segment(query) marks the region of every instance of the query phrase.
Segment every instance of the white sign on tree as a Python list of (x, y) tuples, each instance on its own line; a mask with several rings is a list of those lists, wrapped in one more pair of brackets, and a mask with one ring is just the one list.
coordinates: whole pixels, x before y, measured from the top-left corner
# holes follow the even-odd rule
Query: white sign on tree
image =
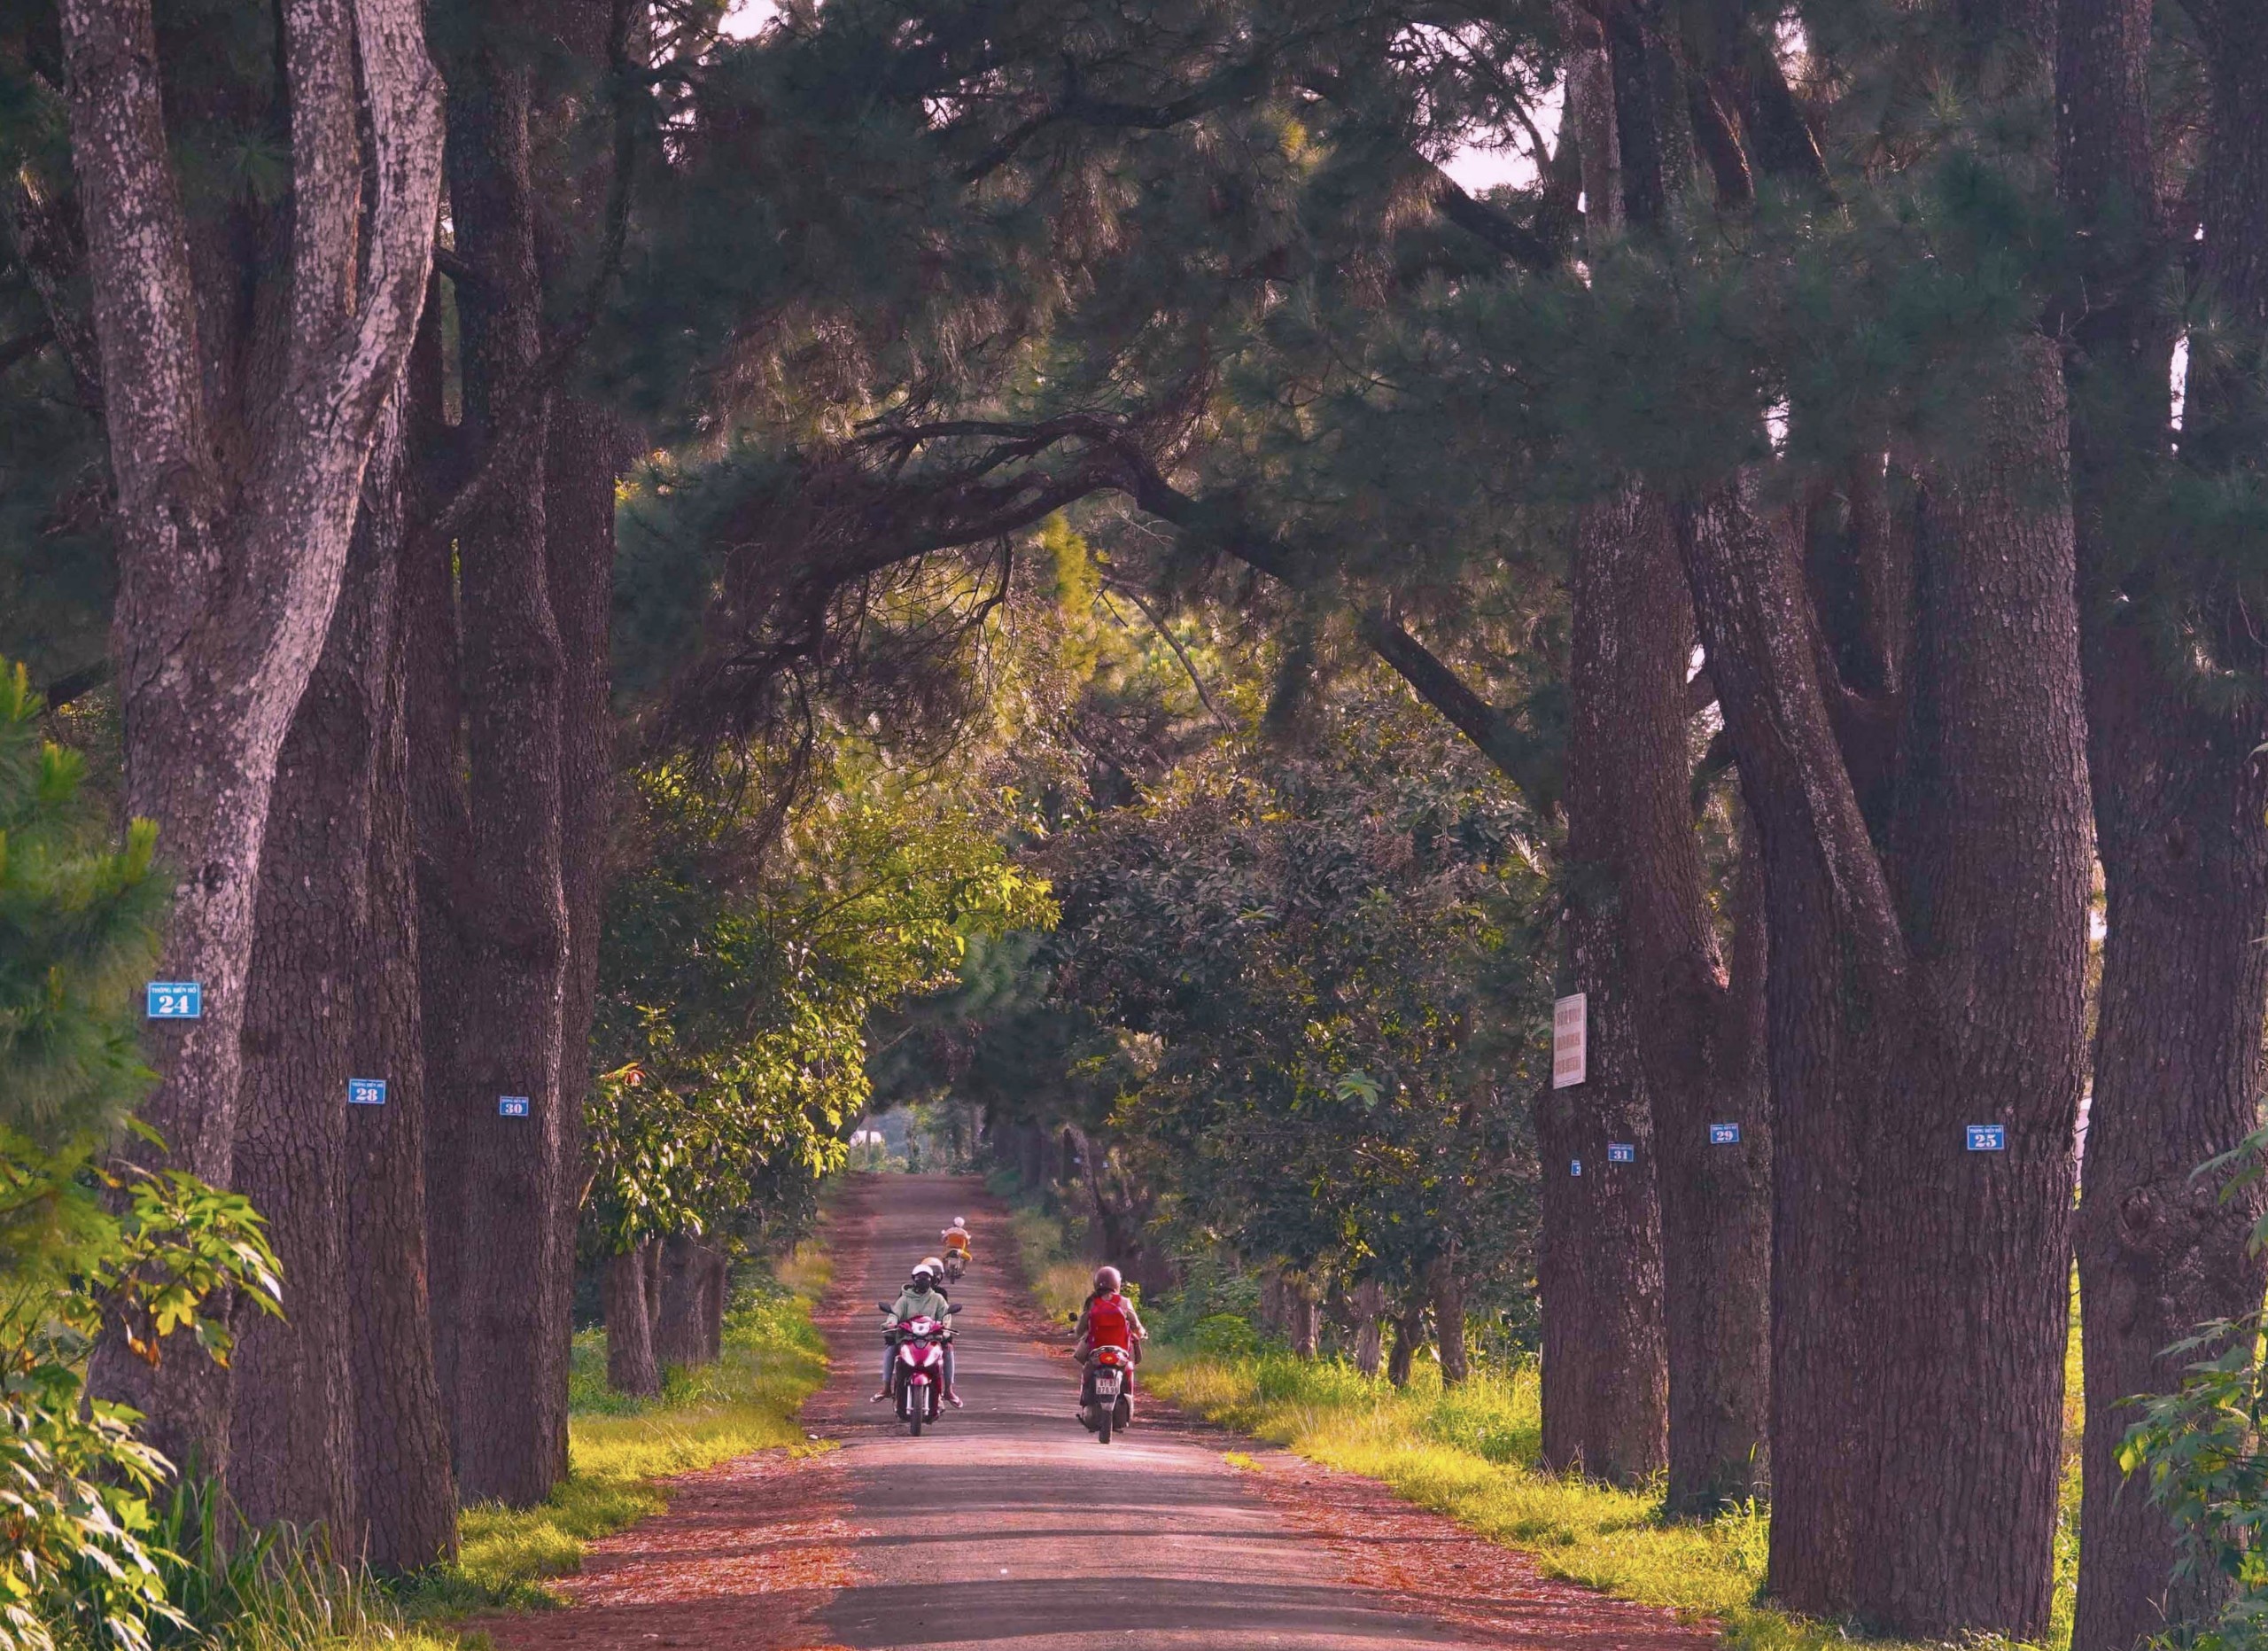
[(1554, 1008), (1552, 1086), (1556, 1089), (1583, 1084), (1587, 1075), (1587, 994), (1579, 993), (1556, 1000)]

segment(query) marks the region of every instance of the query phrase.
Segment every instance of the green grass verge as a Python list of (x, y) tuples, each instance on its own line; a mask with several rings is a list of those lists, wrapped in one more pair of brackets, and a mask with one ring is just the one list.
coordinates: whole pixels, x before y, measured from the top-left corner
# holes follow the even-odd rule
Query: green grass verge
[(1094, 1263), (1086, 1258), (1083, 1242), (1084, 1224), (1046, 1211), (1011, 1172), (996, 1171), (986, 1178), (988, 1188), (1007, 1203), (1011, 1229), (1023, 1271), (1042, 1309), (1058, 1322), (1078, 1312), (1088, 1296)]
[(826, 1379), (825, 1349), (810, 1313), (827, 1280), (827, 1263), (813, 1247), (805, 1245), (766, 1275), (739, 1281), (726, 1319), (720, 1362), (697, 1370), (671, 1369), (659, 1398), (633, 1400), (606, 1389), (604, 1332), (585, 1331), (575, 1337), (570, 1386), (571, 1475), (542, 1505), (521, 1511), (487, 1504), (464, 1511), (459, 1563), (421, 1577), (405, 1596), (405, 1607), (416, 1619), (460, 1616), (487, 1608), (542, 1608), (560, 1602), (541, 1583), (579, 1569), (587, 1544), (661, 1510), (667, 1503), (660, 1480), (766, 1448), (809, 1446), (797, 1416), (803, 1400)]
[[(1445, 1515), (1483, 1537), (1530, 1552), (1543, 1572), (1625, 1599), (1721, 1621), (1728, 1642), (1760, 1651), (1809, 1651), (1856, 1638), (1847, 1626), (1791, 1617), (1763, 1601), (1769, 1513), (1755, 1507), (1700, 1523), (1665, 1521), (1658, 1492), (1624, 1491), (1541, 1471), (1539, 1382), (1533, 1369), (1478, 1375), (1461, 1388), (1445, 1390), (1429, 1362), (1401, 1392), (1337, 1362), (1303, 1361), (1285, 1351), (1168, 1348), (1150, 1367), (1153, 1390), (1192, 1412), (1325, 1465), (1380, 1481), (1410, 1502)], [(2075, 1449), (2067, 1451), (2055, 1622), (2050, 1644), (2068, 1645), (2075, 1569), (2078, 1477)]]

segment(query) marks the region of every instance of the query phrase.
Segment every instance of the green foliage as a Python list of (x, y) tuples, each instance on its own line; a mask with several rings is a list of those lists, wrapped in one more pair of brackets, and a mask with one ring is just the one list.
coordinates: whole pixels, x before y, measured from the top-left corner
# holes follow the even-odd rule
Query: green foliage
[(132, 1410), (85, 1398), (83, 1360), (93, 1336), (110, 1325), (142, 1359), (227, 1357), (232, 1342), (221, 1304), (279, 1312), (277, 1264), (250, 1204), (184, 1173), (99, 1163), (151, 1079), (136, 1054), (131, 1009), (153, 951), (165, 892), (152, 871), (153, 829), (137, 821), (121, 849), (104, 845), (99, 807), (82, 798), (80, 759), (35, 735), (39, 706), (21, 666), (0, 672), (0, 1648), (45, 1651), (61, 1638), (135, 1651), (190, 1622), (172, 1588), (180, 1572), (151, 1509), (174, 1466), (135, 1437)]
[(1523, 1288), (1533, 1172), (1524, 1079), (1546, 990), (1538, 913), (1546, 891), (1526, 840), (1536, 828), (1493, 775), (1395, 689), (1352, 678), (1322, 701), (1317, 733), (1293, 751), (1234, 741), (1181, 764), (1139, 800), (1058, 837), (1041, 857), (1056, 873), (1068, 918), (1053, 952), (1058, 993), (1091, 1013), (1099, 1029), (1076, 1071), (1112, 1095), (1107, 1127), (1120, 1153), (1163, 1194), (1177, 1242), (1198, 1273), (1216, 1244), (1245, 1259), (1411, 1289), (1444, 1248), (1460, 1251), (1474, 1284)]
[(82, 800), (84, 759), (38, 736), (39, 704), (21, 664), (0, 670), (0, 1125), (42, 1152), (66, 1156), (106, 1143), (151, 1080), (137, 1050), (135, 993), (156, 955), (155, 932), (167, 905), (167, 890), (153, 866), (155, 828), (135, 821), (121, 848), (104, 844), (101, 809)]
[(718, 1227), (766, 1195), (810, 1188), (843, 1159), (845, 1136), (868, 1103), (867, 1040), (870, 1021), (905, 999), (953, 985), (974, 939), (1052, 922), (1046, 887), (1007, 859), (978, 817), (949, 794), (931, 793), (844, 753), (819, 799), (793, 820), (779, 849), (767, 853), (763, 824), (695, 783), (689, 767), (669, 764), (640, 776), (644, 862), (616, 881), (602, 954), (602, 997), (596, 1041), (605, 1065), (589, 1115), (599, 1243), (612, 1251), (649, 1236)]
[[(135, 1411), (84, 1397), (82, 1371), (89, 1339), (106, 1317), (120, 1325), (141, 1357), (227, 1357), (229, 1328), (211, 1309), (233, 1297), (252, 1311), (280, 1312), (280, 1286), (260, 1220), (245, 1201), (177, 1172), (107, 1173), (26, 1152), (19, 1138), (0, 1137), (0, 1196), (12, 1214), (39, 1207), (47, 1246), (29, 1256), (19, 1251), (0, 1278), (6, 1304), (0, 1321), (0, 1526), (9, 1561), (0, 1571), (0, 1647), (8, 1651), (47, 1651), (59, 1633), (132, 1651), (202, 1621), (175, 1589), (185, 1572), (153, 1519), (151, 1507), (174, 1467), (135, 1436)], [(105, 1190), (126, 1205), (123, 1215), (111, 1216), (98, 1196)]]
[(2191, 1359), (2175, 1392), (2149, 1398), (2119, 1448), (2122, 1469), (2140, 1478), (2179, 1533), (2181, 1547), (2176, 1578), (2217, 1574), (2226, 1580), (2232, 1593), (2218, 1617), (2178, 1641), (2200, 1651), (2251, 1651), (2268, 1643), (2268, 1449), (2263, 1449), (2263, 1426), (2268, 1423), (2268, 1373), (2262, 1358), (2263, 1320), (2256, 1314), (2241, 1320), (2209, 1323), (2167, 1351)]
[[(2229, 1594), (2217, 1618), (2165, 1640), (2201, 1651), (2254, 1651), (2268, 1643), (2268, 1448), (2262, 1430), (2268, 1422), (2268, 1361), (2263, 1359), (2268, 1315), (2204, 1323), (2165, 1353), (2186, 1361), (2181, 1382), (2173, 1392), (2147, 1398), (2119, 1449), (2121, 1468), (2139, 1479), (2177, 1530), (2181, 1546), (2174, 1580), (2218, 1575)], [(2268, 1128), (2196, 1170), (2197, 1179), (2218, 1180), (2223, 1202), (2268, 1176)], [(2263, 1217), (2250, 1238), (2255, 1249), (2268, 1242), (2268, 1217)]]
[(409, 1651), (445, 1651), (454, 1644), (409, 1630), (381, 1585), (359, 1567), (337, 1561), (322, 1540), (284, 1525), (254, 1530), (226, 1515), (224, 1495), (212, 1481), (176, 1487), (155, 1521), (156, 1553), (164, 1593), (184, 1621), (159, 1627), (157, 1644), (197, 1651), (372, 1651), (382, 1646)]

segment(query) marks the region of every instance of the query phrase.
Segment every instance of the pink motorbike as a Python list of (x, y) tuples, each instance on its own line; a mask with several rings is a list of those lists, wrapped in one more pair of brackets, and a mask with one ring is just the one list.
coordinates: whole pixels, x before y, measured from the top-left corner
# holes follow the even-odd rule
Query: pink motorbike
[[(895, 1355), (891, 1367), (891, 1390), (898, 1417), (907, 1424), (911, 1436), (919, 1437), (925, 1425), (939, 1420), (944, 1392), (944, 1355), (953, 1333), (946, 1321), (918, 1315), (901, 1323), (895, 1331)], [(959, 1304), (948, 1304), (947, 1314), (959, 1312)], [(878, 1304), (885, 1312), (891, 1311), (888, 1304)]]

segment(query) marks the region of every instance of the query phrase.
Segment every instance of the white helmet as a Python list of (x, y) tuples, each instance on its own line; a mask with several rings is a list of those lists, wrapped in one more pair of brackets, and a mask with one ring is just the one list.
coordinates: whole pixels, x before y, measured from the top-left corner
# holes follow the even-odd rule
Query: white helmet
[(942, 1264), (933, 1259), (924, 1258), (912, 1271), (909, 1280), (912, 1283), (926, 1289), (934, 1287), (942, 1271)]
[(967, 1225), (966, 1217), (955, 1216), (951, 1222), (951, 1227), (956, 1229), (965, 1229)]

